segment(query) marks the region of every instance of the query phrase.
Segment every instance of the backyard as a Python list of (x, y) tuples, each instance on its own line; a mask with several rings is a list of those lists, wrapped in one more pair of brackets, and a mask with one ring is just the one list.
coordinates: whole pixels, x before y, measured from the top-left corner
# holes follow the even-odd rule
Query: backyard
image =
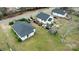
[[(8, 42), (9, 46), (10, 46), (10, 48), (12, 48), (13, 50), (39, 50), (40, 51), (40, 50), (66, 50), (66, 47), (63, 44), (61, 44), (61, 42), (60, 42), (60, 36), (58, 35), (57, 36), (52, 35), (47, 30), (35, 24), (34, 25), (36, 27), (37, 31), (35, 35), (29, 39), (26, 40), (24, 42), (20, 42), (18, 40), (16, 37), (15, 33), (12, 32), (11, 28), (7, 30), (7, 32), (5, 33), (3, 31), (1, 31), (2, 33), (0, 36), (2, 36), (0, 37), (1, 38), (1, 37), (5, 37), (1, 39), (4, 43), (2, 46), (0, 46), (2, 50), (9, 50), (8, 46), (7, 45), (6, 42)], [(7, 36), (6, 33), (8, 33), (8, 37)], [(5, 35), (4, 34), (5, 34)], [(1, 42), (1, 41), (0, 41)], [(5, 47), (6, 46), (6, 47)], [(3, 48), (2, 47), (3, 47)], [(5, 48), (5, 49), (4, 49)]]
[[(61, 42), (61, 36), (66, 32), (69, 27), (70, 26), (70, 27), (74, 27), (75, 26), (76, 28), (77, 24), (77, 21), (76, 23), (74, 19), (79, 19), (79, 17), (78, 17), (71, 15), (73, 16), (72, 20), (72, 24), (71, 26), (68, 20), (62, 19), (56, 19), (57, 24), (59, 24), (60, 25), (59, 32), (57, 35), (54, 35), (50, 33), (45, 29), (43, 27), (36, 25), (38, 24), (32, 23), (35, 28), (36, 28), (36, 32), (34, 36), (28, 39), (23, 42), (19, 42), (17, 37), (13, 31), (12, 30), (10, 25), (4, 25), (4, 26), (2, 25), (4, 24), (0, 25), (0, 34), (1, 32), (0, 37), (0, 49), (3, 50), (11, 50), (8, 48), (10, 48), (15, 51), (51, 51), (55, 50), (56, 52), (56, 50), (61, 51), (65, 51), (66, 50), (67, 51), (72, 50), (74, 49), (72, 48), (74, 45), (75, 45), (78, 45), (75, 47), (74, 48), (78, 48), (79, 47), (78, 44), (79, 44), (79, 43), (73, 43), (75, 44), (73, 45), (72, 43), (75, 42), (79, 42), (79, 38), (78, 34), (79, 36), (79, 31), (75, 29), (68, 34), (67, 35), (64, 41), (64, 43)], [(73, 46), (71, 47), (70, 44), (71, 45)], [(75, 34), (74, 32), (75, 30)]]

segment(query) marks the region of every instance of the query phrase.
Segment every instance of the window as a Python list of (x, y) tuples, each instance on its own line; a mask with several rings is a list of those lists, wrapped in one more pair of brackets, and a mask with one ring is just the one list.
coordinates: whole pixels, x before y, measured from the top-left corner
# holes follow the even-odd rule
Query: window
[(51, 21), (52, 19), (53, 18), (49, 18), (48, 21)]

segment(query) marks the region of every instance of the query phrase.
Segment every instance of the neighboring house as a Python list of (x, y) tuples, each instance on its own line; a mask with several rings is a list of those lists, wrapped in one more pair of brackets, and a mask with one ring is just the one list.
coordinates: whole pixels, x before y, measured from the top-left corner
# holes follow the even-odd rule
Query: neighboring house
[(79, 17), (79, 7), (72, 7), (73, 12), (74, 10), (73, 14)]
[(72, 7), (71, 9), (77, 12), (79, 12), (79, 7)]
[(56, 9), (53, 9), (51, 14), (56, 17), (60, 17), (65, 18), (67, 15), (66, 11), (58, 8), (54, 8)]
[(32, 26), (31, 24), (19, 21), (18, 21), (14, 23), (12, 27), (13, 30), (22, 41), (23, 41), (28, 38), (34, 35), (35, 31), (35, 30)]
[(45, 13), (41, 12), (38, 14), (37, 14), (36, 18), (38, 19), (35, 19), (44, 25), (48, 24), (52, 24), (54, 20), (55, 19), (51, 16)]

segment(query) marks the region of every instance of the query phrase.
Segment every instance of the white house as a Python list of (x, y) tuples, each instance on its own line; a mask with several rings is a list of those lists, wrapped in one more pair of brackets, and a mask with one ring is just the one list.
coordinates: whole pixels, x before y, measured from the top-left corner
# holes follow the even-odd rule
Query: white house
[(37, 14), (36, 18), (38, 19), (35, 19), (44, 25), (48, 24), (52, 24), (54, 20), (53, 16), (51, 16), (45, 13), (41, 12), (38, 14)]
[(15, 23), (14, 23), (12, 27), (13, 30), (22, 41), (23, 41), (28, 38), (29, 38), (34, 35), (34, 34), (36, 31), (31, 25), (31, 24), (19, 21)]
[(67, 15), (66, 11), (61, 9), (56, 8), (52, 10), (51, 14), (56, 17), (60, 17), (65, 18)]

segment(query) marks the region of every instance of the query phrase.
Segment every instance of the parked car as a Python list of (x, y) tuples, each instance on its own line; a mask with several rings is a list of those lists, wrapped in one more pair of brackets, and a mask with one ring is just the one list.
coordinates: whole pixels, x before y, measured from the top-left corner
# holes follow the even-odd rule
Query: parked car
[(32, 21), (40, 26), (42, 26), (42, 23), (38, 23), (40, 22), (36, 20)]

